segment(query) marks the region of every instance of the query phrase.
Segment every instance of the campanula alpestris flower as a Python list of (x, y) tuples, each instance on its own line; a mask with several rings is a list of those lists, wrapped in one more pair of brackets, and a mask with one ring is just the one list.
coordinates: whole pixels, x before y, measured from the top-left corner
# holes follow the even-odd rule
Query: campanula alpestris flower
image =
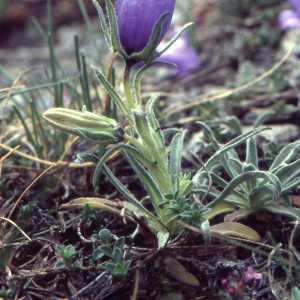
[(146, 47), (150, 40), (155, 24), (164, 13), (170, 13), (163, 22), (159, 40), (157, 44), (162, 40), (170, 24), (174, 10), (175, 0), (117, 0), (116, 5), (116, 13), (119, 37), (121, 45), (128, 56), (134, 53), (141, 52)]
[(290, 9), (286, 9), (281, 12), (278, 18), (278, 21), (280, 26), (282, 30), (286, 30), (294, 28), (300, 28), (300, 0), (291, 0), (287, 1), (294, 7), (294, 10)]

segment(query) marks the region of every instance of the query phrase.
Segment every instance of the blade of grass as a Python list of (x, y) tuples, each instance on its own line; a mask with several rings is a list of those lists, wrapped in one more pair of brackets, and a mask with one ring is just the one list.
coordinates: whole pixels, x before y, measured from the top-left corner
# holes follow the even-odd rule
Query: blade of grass
[(37, 142), (34, 138), (31, 132), (28, 127), (24, 118), (17, 107), (17, 106), (14, 105), (13, 108), (16, 113), (18, 116), (26, 132), (28, 138), (30, 142), (33, 146), (35, 150), (38, 157), (41, 158), (41, 150)]

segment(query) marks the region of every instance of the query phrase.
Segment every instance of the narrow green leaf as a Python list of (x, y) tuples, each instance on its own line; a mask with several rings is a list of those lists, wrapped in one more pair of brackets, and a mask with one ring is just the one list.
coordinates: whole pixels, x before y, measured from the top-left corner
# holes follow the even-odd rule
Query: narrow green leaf
[(276, 113), (272, 111), (267, 111), (267, 112), (260, 114), (259, 114), (252, 127), (254, 128), (258, 128), (260, 126), (265, 122)]
[[(260, 132), (264, 130), (271, 129), (268, 127), (260, 127), (262, 128), (253, 129), (247, 132), (242, 135), (237, 137), (226, 144), (220, 148), (219, 149), (206, 163), (205, 165), (208, 170), (210, 170), (216, 162), (217, 159), (231, 149), (238, 146), (239, 145), (244, 142), (249, 138)], [(196, 123), (199, 124), (199, 122)]]
[[(225, 202), (221, 202), (216, 205), (207, 213), (203, 215), (205, 218), (209, 220), (220, 214), (236, 211), (236, 210), (235, 206), (229, 203)], [(238, 210), (241, 211), (241, 209)]]
[(228, 127), (234, 130), (234, 131), (237, 135), (241, 135), (243, 132), (240, 120), (235, 116), (229, 116), (227, 117), (226, 118), (226, 122)]
[(164, 139), (168, 137), (177, 133), (183, 132), (182, 131), (182, 130), (175, 128), (170, 128), (163, 130), (162, 133)]
[(169, 172), (171, 176), (172, 186), (173, 184), (173, 190), (176, 191), (179, 187), (176, 186), (176, 182), (177, 182), (176, 178), (179, 178), (181, 173), (181, 165), (182, 153), (184, 136), (184, 132), (175, 135), (171, 143), (171, 149), (169, 167)]
[(59, 261), (57, 262), (56, 262), (54, 266), (54, 270), (62, 270), (66, 268), (66, 266), (64, 262), (63, 261)]
[(298, 160), (292, 163), (283, 166), (276, 171), (275, 174), (279, 179), (281, 182), (281, 183), (283, 186), (291, 181), (294, 177), (300, 173), (300, 159), (298, 159)]
[(263, 209), (266, 201), (270, 200), (274, 200), (278, 198), (279, 194), (278, 192), (273, 185), (267, 184), (265, 184), (265, 185), (253, 188), (249, 195), (249, 199), (250, 209), (254, 211), (258, 210)]
[[(148, 218), (148, 224), (151, 229), (155, 232), (157, 233), (158, 238), (158, 242), (159, 248), (163, 247), (168, 239), (169, 237), (169, 233), (166, 228), (162, 225), (160, 220), (142, 205), (128, 190), (114, 175), (106, 165), (104, 163), (103, 170), (103, 171), (118, 191), (132, 204), (143, 214)], [(126, 203), (124, 203), (124, 208)]]
[(192, 22), (185, 24), (180, 30), (160, 51), (159, 50), (155, 56), (155, 58), (157, 58), (171, 46), (173, 45), (185, 29), (192, 25), (194, 23)]
[(233, 164), (230, 165), (234, 168), (235, 168), (235, 169), (237, 173), (237, 174), (241, 174), (243, 171), (243, 166), (244, 166), (242, 162), (241, 163), (240, 159), (230, 158), (227, 159), (230, 160)]
[[(228, 186), (228, 182), (227, 182), (215, 173), (210, 173), (210, 175), (212, 179), (213, 182), (219, 186), (225, 188)], [(235, 190), (233, 190), (231, 194), (235, 196), (234, 199), (240, 199), (242, 203), (246, 203), (248, 202), (248, 198), (239, 191)], [(221, 192), (211, 187), (208, 196), (212, 198), (217, 198), (213, 196), (215, 195), (219, 196), (221, 193)], [(208, 187), (207, 186), (200, 186), (200, 190), (202, 188), (206, 192)], [(207, 175), (205, 171), (203, 171), (202, 174), (207, 177)], [(199, 189), (194, 189), (193, 192), (197, 192), (198, 190)]]
[(118, 52), (124, 54), (126, 54), (125, 53), (121, 45), (119, 38), (118, 26), (117, 25), (115, 8), (110, 0), (105, 0), (107, 11), (110, 29), (111, 40), (111, 44), (114, 51), (114, 52)]
[(293, 219), (300, 220), (300, 209), (298, 208), (292, 207), (288, 207), (281, 205), (277, 202), (273, 203), (271, 203), (265, 206), (265, 209), (277, 215), (284, 215), (288, 217)]
[(218, 141), (217, 141), (213, 132), (205, 123), (201, 122), (196, 122), (196, 124), (200, 126), (205, 132), (209, 139), (215, 151), (218, 151), (221, 147), (221, 146)]
[(139, 109), (133, 110), (133, 112), (135, 120), (136, 127), (138, 131), (138, 132), (142, 138), (143, 141), (149, 146), (156, 148), (156, 145), (152, 136), (152, 132), (150, 126), (147, 114), (142, 111), (141, 108), (137, 108)]
[(76, 157), (77, 157), (75, 161), (75, 163), (94, 162), (92, 163), (98, 164), (98, 163), (100, 159), (96, 156), (92, 154), (88, 153), (78, 153)]
[(158, 215), (163, 219), (164, 214), (163, 213), (159, 207), (159, 204), (164, 201), (164, 197), (158, 185), (150, 174), (145, 169), (135, 158), (135, 157), (129, 154), (130, 153), (125, 153), (125, 155), (127, 159), (135, 171), (139, 176), (140, 179), (144, 185), (149, 195)]
[(163, 153), (167, 152), (166, 151), (164, 138), (160, 129), (160, 125), (159, 122), (158, 122), (154, 112), (153, 107), (156, 101), (158, 100), (159, 96), (158, 94), (154, 95), (149, 99), (147, 104), (146, 107), (146, 113), (151, 127), (155, 130), (155, 134), (153, 136), (154, 139), (155, 137), (156, 143), (162, 152)]
[(162, 29), (162, 25), (164, 21), (170, 14), (171, 13), (165, 13), (160, 16), (153, 29), (152, 34), (149, 41), (147, 45), (142, 51), (137, 53), (134, 53), (129, 57), (134, 59), (137, 58), (146, 62), (149, 62), (153, 60), (153, 53), (155, 53), (155, 51), (158, 45), (161, 34)]
[(154, 164), (154, 162), (149, 161), (142, 153), (135, 148), (129, 145), (123, 144), (118, 144), (113, 147), (106, 152), (101, 159), (102, 160), (98, 160), (95, 172), (93, 178), (93, 185), (95, 186), (99, 180), (99, 176), (101, 172), (101, 168), (102, 168), (106, 160), (112, 155), (118, 151), (122, 150), (123, 151), (129, 153), (138, 159), (143, 165), (149, 169), (153, 168)]
[(283, 185), (281, 193), (282, 195), (289, 192), (294, 188), (298, 186), (300, 183), (300, 177), (298, 177), (294, 179), (284, 185)]
[(126, 117), (131, 124), (133, 124), (133, 120), (130, 114), (129, 109), (124, 102), (115, 89), (106, 78), (102, 72), (100, 70), (93, 66), (91, 66), (92, 68), (95, 72), (100, 81), (108, 93), (122, 112)]
[(181, 282), (192, 286), (199, 286), (199, 282), (195, 276), (187, 272), (187, 271), (175, 258), (169, 257), (164, 260), (164, 263), (167, 267), (167, 269), (171, 276)]
[(110, 33), (110, 29), (106, 21), (105, 16), (101, 7), (96, 0), (92, 0), (98, 12), (99, 17), (101, 26), (103, 31), (104, 35), (106, 41), (110, 48), (112, 45)]
[(81, 58), (82, 72), (80, 75), (82, 79), (82, 85), (83, 83), (82, 89), (84, 100), (86, 106), (88, 110), (92, 112), (93, 110), (91, 98), (90, 94), (90, 90), (88, 76), (87, 71), (86, 60), (84, 52), (81, 52)]
[(285, 146), (276, 157), (273, 162), (269, 169), (270, 172), (274, 172), (274, 170), (284, 163), (288, 163), (291, 159), (295, 151), (300, 148), (300, 142), (294, 142), (296, 143), (292, 143)]
[(24, 128), (28, 138), (30, 142), (34, 148), (38, 157), (41, 158), (41, 151), (40, 147), (38, 143), (34, 138), (28, 126), (26, 121), (22, 115), (18, 107), (14, 105), (13, 104), (13, 108), (15, 112), (18, 116)]
[[(257, 186), (257, 179), (255, 178), (250, 179), (252, 180), (247, 180), (246, 183), (241, 185), (241, 189), (243, 190), (245, 194), (249, 194), (252, 190), (254, 188)], [(243, 173), (246, 173), (252, 171), (256, 171), (257, 169), (253, 164), (249, 163), (250, 164), (244, 164), (243, 167)]]
[(231, 236), (245, 239), (255, 241), (259, 241), (260, 237), (258, 233), (250, 228), (246, 226), (239, 223), (233, 222), (225, 222), (218, 224), (210, 226), (210, 230), (212, 235), (220, 235)]
[(247, 164), (251, 164), (258, 168), (258, 160), (257, 149), (257, 145), (255, 139), (252, 137), (247, 140), (246, 153), (246, 162)]
[[(218, 203), (222, 201), (226, 201), (230, 202), (225, 198), (229, 195), (234, 191), (236, 187), (237, 187), (244, 182), (248, 180), (250, 180), (254, 178), (261, 178), (265, 179), (275, 186), (275, 187), (279, 193), (281, 191), (281, 187), (279, 179), (271, 173), (267, 172), (257, 171), (250, 171), (250, 172), (242, 174), (232, 180), (231, 181), (228, 185), (222, 192), (220, 196), (208, 204), (207, 207), (212, 207)], [(249, 203), (244, 203), (244, 201), (241, 201), (240, 205), (244, 207), (249, 207)]]
[[(220, 155), (215, 159), (211, 160), (211, 164), (209, 166), (208, 163), (210, 160), (206, 163), (206, 168), (210, 171), (214, 164), (218, 163), (219, 160), (222, 163), (223, 167), (230, 177), (233, 178), (240, 174), (235, 170), (235, 165), (232, 165), (227, 159), (231, 157), (237, 159), (238, 157), (235, 151), (231, 148), (232, 149), (229, 149)], [(195, 122), (200, 126), (201, 126), (209, 138), (212, 145), (216, 151), (215, 155), (219, 152), (222, 147), (221, 146), (216, 139), (214, 134), (212, 130), (205, 124), (202, 122)], [(228, 157), (225, 156), (225, 152), (226, 152), (228, 151), (227, 155)], [(227, 144), (223, 146), (224, 148)]]

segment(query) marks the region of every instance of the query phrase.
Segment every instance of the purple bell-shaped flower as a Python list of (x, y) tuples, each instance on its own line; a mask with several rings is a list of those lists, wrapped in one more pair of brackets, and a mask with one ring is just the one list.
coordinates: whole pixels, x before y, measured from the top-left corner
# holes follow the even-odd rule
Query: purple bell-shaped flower
[(120, 43), (127, 56), (143, 51), (149, 43), (152, 36), (154, 27), (156, 23), (162, 15), (168, 13), (162, 24), (159, 38), (158, 39), (156, 45), (157, 46), (163, 38), (170, 24), (174, 10), (175, 4), (175, 0), (117, 0), (116, 5), (116, 13), (118, 30)]

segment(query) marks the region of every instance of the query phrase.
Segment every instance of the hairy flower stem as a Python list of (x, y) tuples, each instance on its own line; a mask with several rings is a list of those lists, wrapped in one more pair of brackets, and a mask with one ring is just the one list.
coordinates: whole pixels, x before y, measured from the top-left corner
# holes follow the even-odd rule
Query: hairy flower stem
[(126, 61), (126, 64), (124, 72), (124, 86), (125, 96), (128, 104), (131, 109), (135, 109), (136, 107), (136, 105), (132, 96), (130, 82), (130, 75), (133, 64), (132, 62), (128, 61)]

